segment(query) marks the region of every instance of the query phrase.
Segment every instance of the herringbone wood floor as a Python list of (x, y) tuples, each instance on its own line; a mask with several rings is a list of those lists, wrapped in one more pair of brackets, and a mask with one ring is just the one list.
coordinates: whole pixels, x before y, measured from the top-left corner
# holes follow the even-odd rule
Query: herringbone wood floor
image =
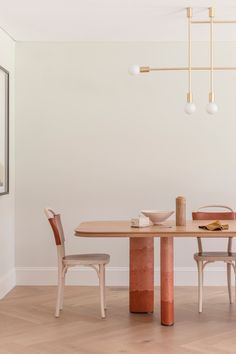
[(213, 353), (215, 354), (236, 353), (236, 305), (228, 305), (227, 289), (223, 287), (205, 287), (204, 296), (204, 311), (200, 316), (197, 311), (197, 289), (193, 287), (177, 287), (175, 291), (175, 314), (176, 324), (172, 327), (164, 327), (160, 325), (159, 306), (159, 290), (156, 288), (156, 305), (154, 314), (128, 314), (128, 293), (126, 288), (108, 288), (107, 293), (108, 311), (106, 320), (100, 320), (98, 288), (94, 287), (66, 287), (64, 309), (59, 320), (53, 317), (56, 289), (55, 287), (15, 287), (0, 303), (0, 354), (111, 354), (122, 353), (135, 354), (140, 353), (151, 354), (168, 353), (181, 354)]

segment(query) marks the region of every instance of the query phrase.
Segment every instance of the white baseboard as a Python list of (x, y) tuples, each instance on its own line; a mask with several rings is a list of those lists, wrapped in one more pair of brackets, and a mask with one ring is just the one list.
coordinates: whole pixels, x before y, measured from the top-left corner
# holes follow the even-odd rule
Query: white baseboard
[[(57, 285), (57, 267), (16, 267), (16, 285)], [(95, 270), (89, 267), (74, 267), (69, 269), (66, 276), (66, 283), (69, 285), (89, 285), (93, 286), (98, 284), (98, 278)], [(128, 286), (128, 268), (124, 267), (106, 267), (106, 281), (107, 285), (114, 286)]]
[[(57, 281), (57, 267), (16, 267), (16, 285), (56, 285)], [(86, 267), (74, 267), (69, 270), (67, 274), (66, 281), (67, 285), (91, 285), (89, 286), (97, 285), (98, 281), (96, 273), (92, 268)], [(128, 267), (106, 267), (106, 282), (108, 286), (128, 286), (129, 280), (129, 271)], [(175, 285), (180, 286), (197, 286), (197, 271), (196, 267), (175, 267)], [(204, 269), (204, 285), (213, 286), (226, 286), (226, 267), (210, 267)], [(159, 268), (155, 268), (155, 285), (159, 285), (160, 279)]]
[(4, 276), (0, 279), (0, 299), (1, 299), (11, 290), (15, 287), (16, 283), (16, 274), (15, 269), (13, 269), (10, 271)]

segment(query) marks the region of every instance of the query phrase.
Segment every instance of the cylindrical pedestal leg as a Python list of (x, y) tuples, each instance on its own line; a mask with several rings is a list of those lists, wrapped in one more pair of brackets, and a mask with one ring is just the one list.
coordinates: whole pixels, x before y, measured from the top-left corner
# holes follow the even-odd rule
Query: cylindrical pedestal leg
[(161, 237), (160, 241), (161, 245), (161, 324), (169, 326), (174, 324), (174, 284), (173, 261), (173, 237)]
[(154, 306), (154, 242), (153, 238), (146, 237), (136, 238), (130, 238), (130, 289), (129, 293), (130, 307), (130, 312), (137, 313), (142, 313), (153, 312)]

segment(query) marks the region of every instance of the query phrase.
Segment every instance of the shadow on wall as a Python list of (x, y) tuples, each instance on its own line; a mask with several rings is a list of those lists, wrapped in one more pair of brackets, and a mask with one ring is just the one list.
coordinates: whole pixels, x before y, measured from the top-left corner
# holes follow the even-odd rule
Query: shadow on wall
[(1, 162), (0, 165), (0, 187), (3, 186), (4, 174), (4, 168)]

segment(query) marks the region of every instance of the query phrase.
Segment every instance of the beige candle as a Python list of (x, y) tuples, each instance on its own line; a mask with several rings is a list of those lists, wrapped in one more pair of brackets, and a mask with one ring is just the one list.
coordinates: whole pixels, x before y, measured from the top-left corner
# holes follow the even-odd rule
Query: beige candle
[(176, 199), (176, 226), (185, 226), (186, 224), (186, 201), (184, 197), (182, 196), (178, 196)]

